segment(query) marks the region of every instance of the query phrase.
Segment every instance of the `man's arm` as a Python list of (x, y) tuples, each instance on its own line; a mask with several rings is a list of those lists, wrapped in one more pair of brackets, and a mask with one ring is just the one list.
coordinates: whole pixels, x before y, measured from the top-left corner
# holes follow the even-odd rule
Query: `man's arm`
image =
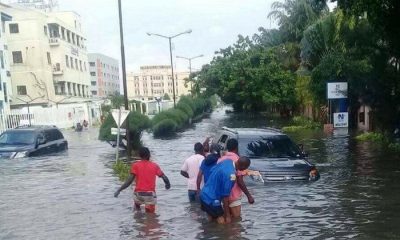
[(171, 185), (170, 186), (170, 182), (168, 178), (164, 173), (162, 176), (159, 177), (162, 178), (165, 184), (165, 187), (167, 190), (170, 189)]
[(131, 173), (128, 178), (122, 185), (114, 194), (114, 198), (115, 197), (117, 198), (121, 191), (125, 189), (131, 185), (135, 178), (135, 175)]
[(223, 198), (223, 203), (224, 213), (225, 223), (230, 223), (231, 221), (231, 217), (229, 205), (229, 196)]
[(182, 170), (181, 169), (180, 174), (186, 178), (189, 178), (189, 176), (188, 172)]
[(237, 177), (237, 181), (238, 185), (240, 188), (244, 193), (247, 197), (248, 198), (248, 202), (251, 204), (255, 203), (254, 202), (254, 199), (248, 190), (245, 184), (243, 179), (243, 175), (238, 175)]
[(200, 188), (203, 176), (202, 169), (201, 171), (200, 169), (198, 174), (196, 184), (197, 182), (197, 190), (199, 193), (200, 189)]

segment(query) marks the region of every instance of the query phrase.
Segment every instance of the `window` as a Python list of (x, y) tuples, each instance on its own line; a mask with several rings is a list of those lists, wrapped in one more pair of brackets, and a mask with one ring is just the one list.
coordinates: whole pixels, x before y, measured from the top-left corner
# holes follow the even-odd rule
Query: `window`
[(82, 61), (80, 60), (79, 59), (80, 71), (83, 71), (82, 66)]
[(20, 95), (27, 95), (27, 93), (26, 86), (17, 86), (17, 94)]
[(62, 39), (65, 40), (65, 29), (63, 28), (61, 29)]
[(91, 85), (93, 86), (96, 86), (96, 81), (91, 81)]
[(3, 51), (0, 50), (0, 60), (1, 68), (4, 69), (4, 62)]
[(67, 41), (70, 43), (71, 42), (70, 31), (67, 30)]
[(19, 33), (19, 28), (18, 24), (9, 24), (10, 33)]
[(95, 67), (95, 62), (89, 62), (90, 67)]
[(12, 53), (13, 59), (13, 63), (15, 64), (19, 63), (23, 63), (22, 54), (22, 52), (20, 51), (13, 51)]
[(87, 71), (86, 62), (84, 62), (84, 71)]
[(7, 102), (8, 102), (8, 98), (7, 85), (6, 83), (3, 83), (3, 87), (4, 91), (3, 89), (4, 95), (4, 101)]
[(73, 58), (71, 56), (70, 59), (71, 68), (74, 68), (73, 62)]
[(96, 76), (96, 72), (90, 72), (91, 77), (92, 76)]
[(79, 70), (78, 61), (79, 60), (75, 59), (75, 66), (76, 70)]
[(49, 65), (51, 65), (51, 59), (50, 52), (47, 52), (47, 60)]
[(66, 61), (66, 65), (69, 69), (69, 59), (68, 55), (65, 55)]
[(239, 145), (239, 151), (241, 155), (251, 157), (286, 158), (290, 158), (292, 157), (297, 158), (301, 156), (301, 152), (297, 145), (292, 142), (288, 137), (261, 137), (257, 139), (243, 138), (241, 139)]
[(44, 33), (47, 37), (48, 33), (48, 29), (47, 26), (44, 26)]

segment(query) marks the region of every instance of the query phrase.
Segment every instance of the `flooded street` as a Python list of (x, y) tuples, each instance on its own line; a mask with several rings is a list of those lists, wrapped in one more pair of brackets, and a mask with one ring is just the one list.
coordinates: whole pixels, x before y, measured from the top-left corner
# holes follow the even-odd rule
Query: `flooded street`
[(212, 116), (170, 140), (153, 139), (151, 134), (144, 134), (142, 142), (152, 150), (152, 157), (161, 167), (171, 181), (172, 186), (171, 190), (165, 190), (162, 181), (158, 180), (157, 189), (158, 196), (157, 215), (151, 216), (134, 212), (132, 204), (132, 189), (125, 189), (116, 200), (112, 195), (121, 183), (113, 173), (111, 167), (114, 157), (114, 149), (106, 143), (97, 141), (98, 129), (93, 129), (79, 133), (68, 131), (64, 132), (70, 147), (67, 153), (40, 158), (8, 160), (0, 160), (0, 239), (210, 239), (341, 239), (345, 238), (366, 239), (400, 239), (400, 187), (398, 183), (400, 176), (400, 157), (393, 153), (385, 153), (379, 147), (366, 143), (358, 143), (345, 136), (327, 136), (320, 132), (305, 132), (290, 135), (299, 143), (303, 143), (310, 156), (310, 161), (316, 164), (321, 174), (321, 179), (313, 183), (282, 183), (250, 184), (249, 188), (254, 195), (256, 203), (252, 206), (243, 201), (243, 221), (223, 226), (208, 223), (206, 217), (197, 206), (188, 203), (185, 179), (179, 173), (182, 162), (192, 153), (193, 144), (216, 132), (221, 126), (242, 127), (281, 126), (265, 118), (234, 115), (227, 115), (224, 110), (217, 110)]

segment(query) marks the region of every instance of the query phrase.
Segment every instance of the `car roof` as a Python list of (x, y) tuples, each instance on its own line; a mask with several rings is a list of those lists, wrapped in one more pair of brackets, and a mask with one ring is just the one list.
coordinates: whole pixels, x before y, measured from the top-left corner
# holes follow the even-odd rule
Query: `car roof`
[(222, 129), (229, 132), (239, 135), (244, 136), (275, 136), (277, 135), (286, 136), (286, 134), (282, 133), (282, 131), (278, 129), (266, 127), (264, 128), (233, 128), (223, 127)]
[(55, 126), (47, 125), (32, 125), (30, 126), (20, 126), (13, 129), (6, 130), (6, 132), (24, 131), (39, 131), (44, 130), (59, 129)]

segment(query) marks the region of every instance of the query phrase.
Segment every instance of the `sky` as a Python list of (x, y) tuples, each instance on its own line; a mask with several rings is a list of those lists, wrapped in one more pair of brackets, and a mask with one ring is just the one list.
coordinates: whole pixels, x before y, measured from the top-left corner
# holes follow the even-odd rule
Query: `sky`
[[(192, 69), (197, 70), (204, 64), (209, 63), (212, 59), (216, 50), (227, 47), (235, 42), (239, 34), (250, 36), (257, 32), (259, 27), (271, 28), (276, 26), (273, 21), (267, 18), (271, 5), (274, 0), (147, 0), (122, 0), (124, 34), (127, 72), (137, 72), (142, 65), (170, 65), (168, 39), (152, 36), (148, 36), (145, 32), (150, 32), (165, 35), (173, 35), (191, 29), (192, 33), (179, 36), (173, 40), (173, 59), (175, 67), (182, 72), (188, 69), (188, 62), (183, 59), (177, 59), (176, 56), (192, 57), (203, 54), (205, 56), (192, 61)], [(118, 19), (118, 0), (58, 0), (60, 10), (64, 11), (71, 10), (77, 12), (82, 18), (82, 22), (87, 41), (88, 51), (100, 53), (113, 57), (120, 60), (119, 26)]]

